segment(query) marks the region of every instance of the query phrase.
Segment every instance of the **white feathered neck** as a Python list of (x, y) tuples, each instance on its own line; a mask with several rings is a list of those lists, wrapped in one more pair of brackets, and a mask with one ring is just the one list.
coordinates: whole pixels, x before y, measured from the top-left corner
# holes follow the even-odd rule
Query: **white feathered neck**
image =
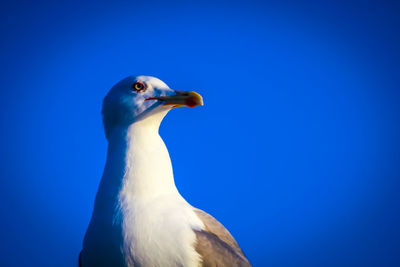
[[(123, 260), (129, 266), (136, 264), (142, 266), (199, 266), (200, 257), (194, 248), (195, 236), (193, 229), (203, 229), (204, 225), (194, 212), (192, 207), (181, 197), (175, 186), (170, 158), (166, 147), (158, 133), (159, 125), (167, 112), (160, 112), (133, 124), (126, 128), (115, 128), (108, 137), (109, 143), (107, 160), (103, 176), (96, 199), (94, 212), (90, 226), (105, 223), (101, 221), (93, 221), (94, 219), (106, 221), (111, 220), (113, 227), (118, 226), (123, 240), (114, 243), (120, 243)], [(96, 238), (96, 233), (88, 228), (89, 237)]]

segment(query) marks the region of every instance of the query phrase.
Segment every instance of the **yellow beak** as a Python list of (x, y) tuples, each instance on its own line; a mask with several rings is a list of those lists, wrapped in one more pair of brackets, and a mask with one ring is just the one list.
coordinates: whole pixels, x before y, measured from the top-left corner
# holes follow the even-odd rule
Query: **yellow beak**
[(157, 100), (164, 101), (163, 105), (168, 105), (173, 106), (173, 108), (186, 106), (189, 107), (194, 107), (203, 105), (203, 99), (201, 95), (195, 92), (191, 91), (175, 91), (176, 95), (170, 96), (151, 97), (146, 99), (147, 100)]

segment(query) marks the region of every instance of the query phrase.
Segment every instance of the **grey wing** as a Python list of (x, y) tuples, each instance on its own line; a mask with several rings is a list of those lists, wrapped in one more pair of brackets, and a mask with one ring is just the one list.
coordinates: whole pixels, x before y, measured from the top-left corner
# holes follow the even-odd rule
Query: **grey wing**
[(239, 246), (233, 237), (225, 227), (210, 215), (203, 211), (198, 209), (194, 209), (196, 214), (205, 225), (205, 229), (199, 231), (195, 230), (197, 240), (195, 249), (202, 257), (202, 262), (204, 267), (219, 266), (221, 267), (226, 266), (237, 267), (251, 266), (248, 260)]

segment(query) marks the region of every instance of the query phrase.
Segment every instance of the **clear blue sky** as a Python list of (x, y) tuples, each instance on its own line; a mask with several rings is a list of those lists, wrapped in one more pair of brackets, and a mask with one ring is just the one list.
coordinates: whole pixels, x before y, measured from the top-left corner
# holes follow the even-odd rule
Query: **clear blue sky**
[(193, 109), (184, 108), (173, 110), (165, 119), (160, 131), (172, 158), (177, 186), (184, 197), (192, 204), (214, 215), (233, 233), (254, 266), (400, 266), (400, 103), (400, 6), (398, 1), (313, 1), (205, 1), (201, 3), (181, 2), (118, 1), (96, 3), (88, 1), (2, 1), (0, 11), (1, 29), (0, 152), (0, 266), (72, 266), (76, 264), (106, 156), (106, 142), (100, 116), (102, 99), (111, 86), (126, 76), (141, 74), (159, 77), (176, 90), (197, 90), (204, 96), (205, 106)]

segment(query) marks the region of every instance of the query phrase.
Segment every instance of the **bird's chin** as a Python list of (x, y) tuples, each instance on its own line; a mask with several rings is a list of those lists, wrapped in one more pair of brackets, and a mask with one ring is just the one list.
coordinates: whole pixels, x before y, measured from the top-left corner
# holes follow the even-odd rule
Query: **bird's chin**
[(163, 105), (162, 104), (160, 101), (154, 101), (157, 103), (154, 103), (148, 108), (139, 114), (136, 114), (134, 121), (135, 122), (141, 121), (152, 116), (159, 114), (163, 117), (168, 113), (168, 111), (172, 109), (172, 107)]

